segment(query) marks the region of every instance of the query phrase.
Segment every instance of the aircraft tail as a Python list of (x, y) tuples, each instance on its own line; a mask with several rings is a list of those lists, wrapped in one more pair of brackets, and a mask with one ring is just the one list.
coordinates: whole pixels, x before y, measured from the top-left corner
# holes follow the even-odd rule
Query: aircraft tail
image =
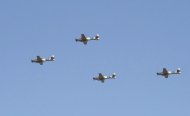
[(179, 74), (181, 73), (181, 69), (179, 68), (175, 71)]
[(99, 34), (96, 34), (95, 39), (95, 40), (99, 40), (100, 38)]
[(55, 56), (53, 55), (48, 59), (51, 61), (55, 61)]
[(113, 73), (111, 77), (111, 78), (115, 79), (116, 77), (116, 73)]

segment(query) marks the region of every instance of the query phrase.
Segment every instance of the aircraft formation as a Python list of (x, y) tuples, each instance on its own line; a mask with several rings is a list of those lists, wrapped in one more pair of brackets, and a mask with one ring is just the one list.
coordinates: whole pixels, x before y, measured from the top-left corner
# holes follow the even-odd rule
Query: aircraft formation
[[(100, 38), (99, 34), (97, 34), (93, 37), (88, 37), (84, 35), (86, 34), (81, 34), (81, 37), (74, 40), (77, 42), (81, 42), (85, 45), (87, 45), (88, 42), (92, 40), (100, 40)], [(164, 78), (168, 78), (170, 76), (168, 75), (177, 74), (181, 74), (181, 69), (179, 68), (175, 71), (170, 71), (165, 68), (164, 67), (162, 72), (157, 72), (157, 75), (160, 75), (164, 77)], [(39, 56), (35, 57), (37, 58), (31, 60), (32, 63), (40, 63), (38, 64), (43, 65), (44, 62), (49, 61), (55, 61), (55, 57), (56, 56), (52, 55), (48, 58), (43, 58)], [(110, 76), (103, 75), (102, 73), (99, 73), (99, 75), (95, 77), (93, 77), (93, 80), (96, 80), (102, 82), (103, 84), (105, 80), (110, 79), (116, 79), (116, 73), (114, 73)]]

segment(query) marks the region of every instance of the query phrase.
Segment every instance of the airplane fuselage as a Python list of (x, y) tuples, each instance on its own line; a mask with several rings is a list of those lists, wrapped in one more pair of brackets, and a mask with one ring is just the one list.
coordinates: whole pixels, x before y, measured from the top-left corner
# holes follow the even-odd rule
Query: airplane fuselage
[(95, 77), (92, 79), (97, 80), (104, 80), (109, 78), (106, 76), (102, 76), (104, 77)]
[(89, 37), (85, 37), (87, 38), (82, 38), (76, 39), (76, 41), (85, 42), (90, 41), (88, 40), (93, 40)]
[(40, 59), (34, 59), (30, 61), (32, 62), (41, 63), (46, 61), (48, 61), (44, 58)]
[(102, 77), (104, 78), (100, 77), (94, 77), (93, 80), (102, 81), (100, 82), (104, 83), (104, 80), (107, 78)]
[(105, 80), (105, 78), (93, 77), (93, 80)]

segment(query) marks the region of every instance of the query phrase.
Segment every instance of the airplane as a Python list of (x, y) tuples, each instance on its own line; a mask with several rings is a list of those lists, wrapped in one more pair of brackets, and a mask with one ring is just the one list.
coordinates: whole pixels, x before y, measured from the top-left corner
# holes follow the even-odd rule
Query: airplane
[(116, 79), (116, 73), (114, 73), (110, 76), (106, 76), (101, 73), (100, 72), (98, 77), (93, 77), (93, 80), (102, 81), (100, 82), (104, 83), (105, 79)]
[(174, 74), (181, 74), (181, 71), (179, 67), (176, 71), (173, 71), (175, 72), (169, 71), (165, 68), (164, 67), (162, 72), (158, 72), (157, 75), (160, 75), (165, 77), (163, 78), (168, 78), (169, 75)]
[(96, 36), (92, 38), (91, 37), (87, 37), (83, 34), (81, 34), (81, 37), (77, 39), (74, 40), (77, 42), (83, 42), (84, 45), (86, 45), (88, 41), (93, 40), (99, 40), (100, 38), (99, 34), (96, 34)]
[(53, 54), (52, 56), (46, 59), (47, 58), (42, 58), (39, 56), (38, 55), (36, 59), (32, 59), (31, 62), (34, 63), (40, 63), (38, 64), (43, 65), (44, 62), (49, 61), (55, 61), (55, 56)]

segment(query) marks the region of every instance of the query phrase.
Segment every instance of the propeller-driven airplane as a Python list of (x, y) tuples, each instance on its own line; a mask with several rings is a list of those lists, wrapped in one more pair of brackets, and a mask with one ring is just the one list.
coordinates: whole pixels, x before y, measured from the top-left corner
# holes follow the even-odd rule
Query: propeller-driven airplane
[(100, 73), (99, 72), (99, 76), (97, 77), (93, 77), (93, 80), (102, 81), (100, 82), (104, 83), (105, 79), (116, 79), (116, 73), (114, 73), (110, 76), (106, 76)]
[(176, 71), (171, 72), (173, 71), (169, 71), (165, 68), (164, 67), (162, 72), (158, 72), (157, 75), (160, 75), (166, 77), (164, 78), (168, 78), (169, 75), (174, 74), (181, 74), (181, 71), (179, 67)]
[(38, 64), (43, 65), (44, 62), (49, 61), (55, 61), (55, 56), (53, 54), (51, 57), (47, 58), (42, 58), (39, 56), (38, 55), (36, 59), (32, 59), (31, 62), (34, 63), (40, 63)]
[(96, 36), (91, 38), (92, 37), (87, 37), (83, 34), (81, 34), (81, 37), (77, 39), (75, 39), (77, 43), (78, 42), (82, 42), (86, 45), (88, 41), (93, 40), (99, 40), (100, 38), (99, 34), (96, 34)]

